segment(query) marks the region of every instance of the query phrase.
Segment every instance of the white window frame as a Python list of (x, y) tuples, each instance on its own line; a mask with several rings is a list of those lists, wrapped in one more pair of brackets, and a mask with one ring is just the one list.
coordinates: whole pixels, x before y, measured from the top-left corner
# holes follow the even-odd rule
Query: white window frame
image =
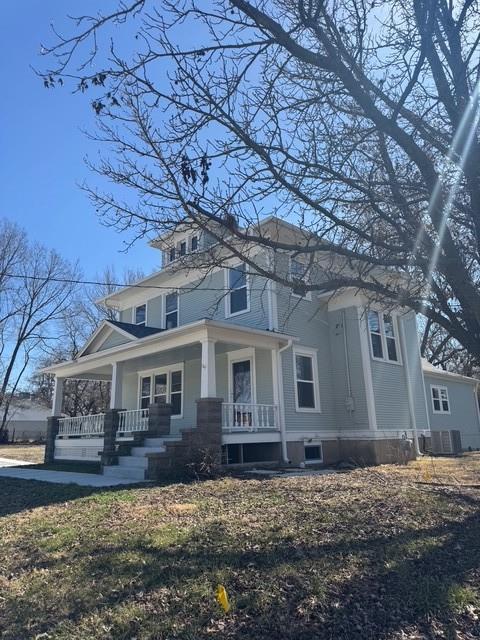
[[(297, 259), (290, 256), (289, 259), (289, 279), (293, 281), (292, 270), (292, 262), (294, 261), (302, 265), (307, 269), (307, 265), (304, 265), (302, 261)], [(292, 296), (296, 298), (304, 300), (311, 301), (312, 299), (311, 291), (307, 291), (304, 296), (296, 293), (292, 290)], [(306, 279), (307, 284), (310, 284), (310, 280), (307, 274)]]
[(138, 372), (137, 408), (141, 410), (141, 387), (142, 379), (148, 377), (150, 378), (150, 403), (153, 403), (154, 391), (154, 380), (156, 375), (166, 374), (167, 378), (167, 389), (166, 393), (167, 399), (167, 403), (169, 403), (171, 398), (171, 372), (181, 371), (182, 379), (181, 406), (181, 412), (177, 415), (171, 415), (171, 419), (179, 419), (183, 418), (184, 410), (185, 386), (184, 363), (173, 364), (160, 368), (147, 370)]
[[(370, 308), (366, 310), (367, 318), (367, 322), (366, 323), (368, 335), (368, 339), (371, 357), (375, 361), (383, 362), (396, 365), (402, 365), (402, 357), (401, 353), (398, 320), (397, 314), (381, 310), (377, 308)], [(369, 316), (370, 312), (377, 312), (379, 319), (379, 326), (383, 355), (381, 358), (374, 355), (369, 320)], [(397, 360), (392, 360), (388, 358), (387, 339), (384, 323), (384, 315), (391, 315), (394, 331), (394, 336), (397, 358)]]
[[(199, 249), (199, 237), (196, 233), (189, 238), (189, 244), (190, 252), (193, 253), (197, 252)], [(193, 249), (193, 240), (196, 239), (197, 243), (197, 245), (196, 249)]]
[[(295, 347), (293, 350), (293, 367), (294, 381), (295, 403), (296, 413), (321, 413), (321, 407), (319, 387), (318, 364), (318, 350), (305, 347)], [(297, 378), (296, 355), (302, 356), (311, 357), (312, 361), (312, 365), (313, 381), (304, 381), (307, 382), (313, 382), (315, 407), (311, 408), (307, 407), (299, 407), (298, 393)]]
[[(178, 256), (179, 258), (183, 257), (189, 253), (189, 238), (187, 237), (179, 242), (178, 245)], [(182, 246), (183, 244), (185, 248), (184, 253), (182, 253)]]
[[(323, 463), (323, 446), (321, 441), (315, 442), (305, 442), (304, 440), (304, 462), (306, 465), (310, 464), (314, 464)], [(312, 459), (307, 460), (305, 454), (305, 449), (308, 447), (319, 447), (320, 449), (320, 458)]]
[[(228, 318), (234, 317), (250, 312), (250, 276), (247, 264), (243, 262), (239, 262), (225, 268), (224, 273), (225, 287), (226, 291), (225, 300), (225, 317)], [(231, 306), (230, 302), (231, 298), (231, 292), (235, 290), (230, 289), (229, 275), (231, 271), (242, 265), (245, 265), (245, 283), (247, 304), (246, 308), (232, 313), (230, 312)]]
[[(430, 384), (430, 393), (432, 408), (433, 413), (437, 414), (450, 415), (451, 413), (451, 405), (448, 392), (448, 388), (442, 385)], [(438, 390), (439, 396), (440, 410), (435, 409), (433, 393), (433, 389)], [(448, 411), (443, 410), (442, 403), (441, 392), (444, 391), (446, 395), (446, 400), (448, 404)]]
[(230, 352), (227, 353), (228, 367), (228, 392), (229, 402), (233, 402), (233, 364), (237, 362), (250, 361), (251, 389), (251, 400), (250, 404), (257, 404), (256, 381), (256, 373), (255, 350), (254, 348), (246, 348)]
[[(177, 289), (173, 289), (167, 292), (163, 295), (162, 306), (162, 315), (163, 329), (167, 331), (167, 318), (166, 301), (167, 295), (170, 295), (176, 292), (177, 296), (177, 326), (176, 328), (180, 326), (180, 297), (179, 293)], [(172, 313), (174, 312), (169, 312)]]
[[(147, 326), (148, 318), (148, 304), (147, 302), (134, 306), (132, 309), (132, 324), (133, 324), (137, 326)], [(142, 323), (137, 323), (136, 320), (136, 310), (143, 306), (145, 306), (145, 321)]]

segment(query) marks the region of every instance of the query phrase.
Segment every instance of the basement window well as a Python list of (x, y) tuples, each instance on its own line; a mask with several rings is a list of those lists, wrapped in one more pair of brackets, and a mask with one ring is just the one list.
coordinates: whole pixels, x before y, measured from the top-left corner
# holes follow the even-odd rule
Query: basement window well
[(316, 444), (314, 445), (305, 445), (304, 449), (305, 459), (305, 463), (319, 463), (323, 461), (323, 456), (321, 444)]

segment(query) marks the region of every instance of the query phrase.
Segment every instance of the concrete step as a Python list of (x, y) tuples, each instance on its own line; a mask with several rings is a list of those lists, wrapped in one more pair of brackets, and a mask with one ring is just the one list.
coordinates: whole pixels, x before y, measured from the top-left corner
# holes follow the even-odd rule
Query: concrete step
[(165, 446), (158, 445), (160, 446), (145, 446), (133, 447), (131, 451), (132, 456), (144, 456), (150, 453), (162, 453), (166, 450)]
[(141, 482), (145, 480), (145, 470), (141, 468), (133, 467), (122, 467), (115, 465), (105, 466), (103, 469), (103, 475), (113, 478), (127, 479), (134, 480)]
[(126, 467), (131, 468), (135, 468), (146, 469), (148, 465), (148, 459), (143, 455), (139, 456), (133, 455), (129, 455), (125, 456), (119, 456), (118, 461), (120, 467), (124, 468)]
[(146, 447), (156, 447), (161, 446), (169, 442), (181, 441), (181, 436), (162, 436), (160, 437), (145, 438), (143, 445)]

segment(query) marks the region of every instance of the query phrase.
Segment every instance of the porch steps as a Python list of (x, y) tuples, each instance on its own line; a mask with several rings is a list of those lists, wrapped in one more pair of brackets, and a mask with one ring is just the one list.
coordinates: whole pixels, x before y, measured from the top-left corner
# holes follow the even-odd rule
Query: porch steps
[(161, 447), (168, 443), (172, 442), (181, 441), (183, 436), (179, 435), (173, 436), (170, 435), (166, 436), (152, 437), (148, 437), (144, 439), (143, 446), (148, 448), (157, 447)]
[(138, 467), (127, 467), (116, 465), (111, 465), (103, 467), (103, 474), (110, 477), (114, 478), (135, 480), (136, 481), (141, 482), (145, 481), (145, 469)]

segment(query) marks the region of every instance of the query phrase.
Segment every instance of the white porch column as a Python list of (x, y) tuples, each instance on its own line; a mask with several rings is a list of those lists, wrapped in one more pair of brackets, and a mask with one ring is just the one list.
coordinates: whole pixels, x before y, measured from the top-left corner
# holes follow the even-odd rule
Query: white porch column
[(201, 369), (201, 385), (200, 398), (216, 398), (216, 372), (215, 349), (215, 341), (211, 339), (207, 338), (201, 341), (202, 348)]
[(55, 376), (54, 385), (54, 389), (52, 403), (52, 416), (61, 416), (62, 413), (64, 382), (65, 379), (61, 377)]
[(116, 362), (112, 364), (112, 375), (110, 397), (110, 409), (122, 409), (122, 402), (123, 374), (123, 370), (124, 362)]

